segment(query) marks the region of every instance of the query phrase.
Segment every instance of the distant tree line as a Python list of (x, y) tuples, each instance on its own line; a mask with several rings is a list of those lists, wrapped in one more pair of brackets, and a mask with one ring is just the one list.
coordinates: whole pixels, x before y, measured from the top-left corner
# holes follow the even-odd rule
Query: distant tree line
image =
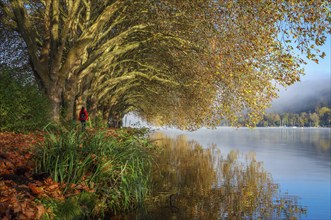
[(290, 113), (269, 113), (265, 114), (263, 118), (257, 125), (259, 127), (269, 127), (286, 126), (309, 127), (330, 127), (331, 123), (331, 109), (328, 107), (317, 107), (314, 111), (310, 112)]

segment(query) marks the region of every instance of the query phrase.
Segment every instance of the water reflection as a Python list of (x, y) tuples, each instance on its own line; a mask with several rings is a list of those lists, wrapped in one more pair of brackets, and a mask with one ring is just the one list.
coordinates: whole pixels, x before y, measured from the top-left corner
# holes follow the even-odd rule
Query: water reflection
[(203, 149), (197, 142), (187, 140), (186, 136), (179, 136), (175, 139), (170, 138), (161, 133), (157, 133), (152, 137), (157, 145), (160, 147), (155, 163), (152, 181), (154, 184), (151, 196), (146, 202), (144, 210), (126, 217), (130, 219), (277, 219), (281, 218), (290, 219), (298, 219), (300, 215), (305, 214), (306, 210), (298, 205), (297, 197), (293, 196), (279, 194), (278, 185), (273, 182), (271, 175), (264, 170), (263, 164), (257, 161), (254, 153), (243, 155), (236, 151), (232, 151), (225, 157), (221, 154), (219, 150), (212, 146), (207, 149)]
[[(270, 128), (268, 129), (255, 129), (255, 133), (259, 134), (253, 138), (264, 138), (262, 137), (268, 138), (271, 143), (287, 142), (294, 143), (300, 145), (311, 146), (312, 149), (315, 149), (316, 152), (326, 153), (330, 153), (331, 146), (329, 141), (331, 137), (331, 132), (320, 132), (326, 129), (306, 128), (299, 128), (295, 129), (289, 128), (284, 128), (280, 129), (276, 128), (274, 129)], [(270, 135), (271, 132), (274, 135)]]

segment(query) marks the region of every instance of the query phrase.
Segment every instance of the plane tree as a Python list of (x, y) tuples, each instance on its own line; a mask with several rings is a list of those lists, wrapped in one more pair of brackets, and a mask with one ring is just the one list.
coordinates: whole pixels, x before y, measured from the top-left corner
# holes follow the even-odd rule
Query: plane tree
[(16, 31), (24, 40), (35, 76), (41, 83), (52, 104), (52, 114), (55, 121), (59, 121), (61, 112), (61, 106), (65, 110), (67, 119), (74, 116), (74, 111), (75, 101), (84, 89), (81, 82), (88, 80), (86, 76), (98, 72), (106, 71), (113, 57), (131, 50), (139, 46), (139, 42), (131, 41), (125, 42), (126, 38), (143, 30), (147, 25), (136, 21), (143, 7), (138, 3), (130, 1), (101, 1), (97, 0), (85, 1), (80, 0), (76, 1), (63, 1), (57, 0), (33, 1), (13, 0), (15, 1), (0, 1), (2, 13), (6, 15), (2, 17), (2, 23)]
[[(308, 58), (318, 61), (319, 56), (323, 58), (326, 55), (315, 47), (323, 44), (330, 29), (328, 25), (330, 21), (329, 3), (325, 1), (298, 1), (294, 2), (272, 1), (261, 2), (257, 1), (219, 2), (199, 2), (199, 9), (194, 11), (194, 3), (166, 1), (157, 5), (157, 11), (161, 11), (163, 16), (168, 13), (167, 20), (159, 20), (153, 16), (152, 19), (158, 21), (163, 33), (168, 33), (167, 37), (188, 42), (191, 46), (175, 48), (178, 44), (166, 44), (167, 53), (163, 53), (164, 44), (161, 48), (148, 44), (152, 48), (158, 48), (155, 52), (146, 45), (144, 54), (152, 54), (156, 59), (148, 62), (154, 64), (160, 61), (168, 67), (166, 71), (168, 76), (177, 77), (175, 82), (185, 82), (172, 87), (163, 86), (161, 91), (157, 93), (146, 94), (136, 111), (145, 119), (163, 124), (174, 125), (186, 128), (195, 128), (202, 125), (217, 125), (223, 119), (229, 120), (232, 125), (238, 125), (238, 118), (248, 117), (248, 125), (255, 125), (269, 105), (271, 100), (277, 96), (277, 85), (288, 86), (299, 80), (302, 73), (300, 65), (306, 62), (294, 54), (293, 47), (306, 54)], [(190, 26), (189, 21), (199, 21)], [(167, 98), (172, 99), (167, 103)]]
[[(134, 111), (144, 118), (151, 122), (159, 122), (162, 124), (174, 125), (182, 127), (198, 125), (198, 120), (203, 118), (199, 107), (206, 110), (209, 106), (214, 97), (212, 85), (209, 74), (201, 70), (206, 67), (201, 64), (202, 55), (198, 56), (197, 50), (202, 50), (197, 46), (184, 39), (177, 36), (173, 36), (158, 34), (158, 37), (151, 41), (146, 45), (121, 57), (117, 57), (115, 63), (109, 72), (101, 73), (92, 82), (91, 91), (102, 106), (107, 106), (114, 111), (114, 106), (125, 106), (129, 107), (130, 111)], [(116, 74), (122, 77), (126, 77), (126, 80), (118, 83), (113, 79)], [(127, 111), (113, 112), (108, 115), (116, 114), (117, 115), (126, 113)], [(135, 104), (128, 104), (122, 101), (123, 96), (127, 100)], [(180, 49), (177, 44), (182, 44)], [(183, 47), (187, 47), (183, 53)], [(187, 55), (191, 60), (187, 61)], [(198, 113), (201, 117), (196, 117)]]
[(277, 84), (286, 86), (298, 81), (302, 72), (300, 65), (304, 60), (295, 56), (295, 50), (305, 53), (308, 58), (318, 62), (318, 58), (326, 56), (316, 47), (323, 44), (330, 31), (330, 4), (327, 0), (309, 1), (292, 0), (288, 1), (209, 1), (142, 0), (136, 1), (112, 0), (105, 1), (97, 0), (0, 0), (0, 10), (3, 15), (1, 22), (19, 34), (24, 40), (35, 75), (40, 81), (53, 106), (53, 116), (55, 121), (59, 120), (61, 107), (65, 110), (67, 119), (74, 116), (74, 109), (81, 105), (80, 100), (84, 101), (88, 98), (94, 101), (96, 108), (114, 112), (134, 111), (149, 121), (193, 129), (203, 125), (215, 125), (225, 118), (235, 125), (243, 114), (248, 114), (250, 126), (257, 122), (272, 99), (277, 96)]

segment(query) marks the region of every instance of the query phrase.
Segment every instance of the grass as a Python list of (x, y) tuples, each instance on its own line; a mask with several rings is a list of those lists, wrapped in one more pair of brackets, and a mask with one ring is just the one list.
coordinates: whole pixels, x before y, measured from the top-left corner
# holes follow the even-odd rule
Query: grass
[[(59, 182), (64, 186), (63, 193), (67, 195), (71, 195), (72, 186), (78, 185), (85, 186), (90, 191), (95, 191), (96, 197), (90, 197), (86, 196), (84, 201), (95, 205), (84, 210), (79, 209), (80, 205), (80, 197), (75, 196), (69, 196), (64, 203), (52, 202), (45, 203), (53, 208), (55, 214), (61, 213), (61, 218), (68, 213), (66, 219), (71, 219), (71, 216), (104, 216), (106, 213), (111, 215), (128, 211), (140, 205), (149, 191), (149, 174), (151, 167), (151, 163), (150, 152), (152, 147), (140, 131), (136, 133), (123, 130), (119, 130), (110, 135), (107, 131), (95, 131), (81, 132), (77, 129), (67, 130), (63, 129), (55, 132), (50, 132), (46, 135), (45, 142), (37, 148), (36, 167), (36, 173), (48, 173), (52, 177), (54, 181)], [(85, 200), (91, 200), (90, 203)]]

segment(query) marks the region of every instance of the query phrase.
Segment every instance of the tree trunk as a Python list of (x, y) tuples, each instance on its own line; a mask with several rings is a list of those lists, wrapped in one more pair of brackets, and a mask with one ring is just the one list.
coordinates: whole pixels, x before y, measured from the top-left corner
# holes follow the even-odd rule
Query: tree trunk
[(92, 119), (93, 118), (95, 119), (96, 118), (98, 114), (97, 101), (93, 96), (91, 96), (87, 98), (87, 104), (86, 102), (88, 109), (89, 107), (89, 113)]
[(123, 125), (123, 115), (120, 113), (116, 111), (111, 111), (110, 109), (108, 116), (108, 127), (111, 128), (121, 128)]
[(65, 91), (64, 94), (64, 107), (63, 105), (65, 112), (65, 119), (68, 121), (72, 120), (76, 120), (77, 116), (76, 111), (76, 95), (73, 90), (69, 91)]
[(48, 90), (48, 96), (50, 100), (51, 104), (51, 111), (52, 115), (51, 116), (52, 120), (56, 123), (60, 123), (61, 110), (62, 100), (62, 92), (59, 88), (54, 85)]

